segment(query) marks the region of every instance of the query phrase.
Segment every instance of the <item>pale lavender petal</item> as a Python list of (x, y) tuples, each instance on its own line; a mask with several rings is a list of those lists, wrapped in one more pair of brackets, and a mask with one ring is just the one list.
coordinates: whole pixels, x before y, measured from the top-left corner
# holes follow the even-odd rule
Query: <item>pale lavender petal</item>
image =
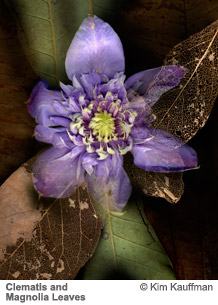
[(113, 155), (112, 154), (111, 161), (111, 177), (115, 179), (117, 179), (120, 174), (120, 170), (122, 169), (123, 163), (123, 156), (117, 153)]
[(147, 171), (160, 172), (171, 172), (184, 171), (190, 169), (196, 168), (198, 162), (196, 152), (192, 148), (187, 145), (182, 143), (180, 140), (164, 131), (156, 129), (157, 130), (151, 129), (148, 132), (147, 136), (142, 144), (134, 144), (132, 151), (131, 151), (134, 157), (134, 161), (135, 165)]
[(54, 101), (60, 101), (63, 99), (60, 92), (52, 90), (48, 90), (48, 85), (44, 81), (40, 81), (35, 87), (30, 97), (30, 100), (28, 104), (28, 110), (32, 117), (34, 117), (37, 123), (42, 125), (46, 127), (50, 126), (54, 126), (54, 122), (53, 124), (50, 119), (51, 116), (56, 114), (56, 112), (53, 106)]
[(68, 197), (76, 190), (76, 188), (84, 182), (84, 171), (81, 167), (79, 156), (73, 160), (69, 158), (65, 160), (63, 157), (70, 151), (67, 149), (58, 149), (51, 147), (50, 149), (44, 152), (38, 157), (33, 166), (33, 179), (34, 185), (38, 193), (45, 197), (63, 198)]
[(179, 84), (181, 80), (185, 74), (185, 70), (183, 67), (170, 65), (168, 66), (164, 66), (157, 68), (140, 72), (132, 76), (126, 81), (125, 85), (127, 89), (132, 89), (141, 95), (144, 95), (145, 100), (151, 108), (155, 104), (162, 94), (166, 92)]
[(98, 181), (102, 184), (108, 183), (108, 182), (110, 178), (110, 172), (111, 166), (110, 168), (111, 162), (111, 160), (109, 156), (104, 160), (98, 160), (95, 171), (95, 175), (101, 180)]
[(53, 128), (45, 127), (42, 125), (37, 125), (35, 128), (34, 133), (34, 137), (35, 135), (36, 140), (47, 143), (52, 144), (52, 140), (55, 133), (59, 133), (64, 131), (66, 129), (61, 127), (57, 128)]
[(67, 97), (73, 94), (75, 88), (74, 87), (70, 85), (66, 85), (61, 82), (60, 81), (60, 86), (63, 92), (65, 93), (66, 97)]
[(82, 106), (84, 105), (79, 105), (79, 103), (78, 99), (77, 99), (73, 97), (69, 97), (68, 101), (69, 103), (69, 109), (73, 112), (71, 113), (81, 112), (81, 106)]
[(116, 72), (124, 71), (125, 66), (123, 48), (120, 40), (118, 36), (114, 31), (110, 25), (106, 23), (102, 20), (95, 16), (93, 17), (89, 17), (84, 20), (79, 29), (76, 33), (74, 38), (68, 50), (65, 63), (67, 75), (72, 81), (74, 74), (84, 74), (94, 72), (101, 74), (105, 74), (112, 78)]
[(74, 74), (72, 78), (72, 83), (75, 88), (79, 91), (82, 91), (83, 89), (82, 85), (80, 81), (81, 72), (80, 74), (78, 73), (79, 74)]
[(85, 147), (83, 146), (73, 146), (75, 147), (71, 150), (70, 150), (65, 154), (61, 157), (60, 156), (59, 161), (64, 161), (71, 160), (71, 162), (72, 162), (79, 157), (82, 156), (85, 151)]
[(177, 66), (163, 66), (160, 71), (157, 75), (154, 80), (149, 86), (144, 95), (146, 101), (149, 105), (151, 107), (156, 103), (162, 94), (175, 87), (178, 85), (185, 74), (185, 70), (183, 67)]
[(71, 110), (70, 112), (68, 105), (68, 101), (65, 105), (55, 100), (53, 103), (54, 115), (59, 116), (69, 117), (69, 115), (71, 114)]
[(94, 172), (94, 169), (97, 164), (98, 164), (98, 160), (97, 159), (98, 155), (95, 153), (89, 153), (87, 152), (83, 154), (82, 159), (82, 165), (85, 171), (90, 175)]
[(150, 132), (150, 129), (142, 127), (134, 127), (136, 126), (132, 127), (130, 134), (133, 140), (133, 143), (136, 144), (142, 144), (149, 141), (149, 140), (152, 136)]
[[(128, 110), (137, 110), (135, 111), (139, 112), (145, 109), (146, 105), (147, 107), (145, 100), (143, 96), (141, 96), (133, 90), (132, 89), (128, 91), (128, 103), (127, 103), (123, 105), (123, 109)], [(149, 108), (150, 110), (150, 107)]]
[(86, 93), (90, 96), (89, 97), (93, 98), (93, 93), (95, 86), (101, 83), (101, 78), (99, 74), (95, 72), (92, 73), (88, 74), (84, 74), (80, 77), (80, 81), (84, 88)]
[(95, 168), (95, 175), (100, 179), (101, 183), (109, 183), (107, 182), (111, 179), (110, 178), (116, 179), (118, 176), (122, 167), (123, 163), (123, 156), (116, 153), (117, 154), (111, 155), (110, 155), (104, 160), (98, 160), (98, 162)]
[[(65, 129), (64, 131), (60, 132), (55, 132), (53, 135), (51, 142), (54, 146), (56, 148), (65, 148), (72, 149), (76, 146), (74, 144), (70, 139), (68, 134)], [(53, 127), (52, 129), (54, 129)]]
[(69, 119), (64, 117), (56, 116), (51, 116), (50, 119), (54, 124), (54, 126), (62, 126), (68, 129), (69, 131), (70, 127), (70, 123), (73, 121)]
[(67, 132), (66, 133), (66, 128), (62, 127), (55, 127), (57, 128), (49, 127), (45, 127), (42, 125), (38, 125), (35, 127), (34, 134), (35, 138), (39, 141), (54, 145), (57, 148), (66, 148), (71, 149), (75, 146), (73, 142), (71, 141)]
[(110, 80), (110, 81), (105, 84), (104, 84), (98, 88), (97, 92), (102, 94), (104, 95), (109, 91), (114, 93), (117, 94), (117, 97), (122, 100), (126, 97), (126, 90), (124, 85), (124, 81), (126, 76), (121, 72), (122, 73), (117, 73), (114, 77), (114, 78)]
[(107, 184), (105, 181), (103, 184), (100, 177), (95, 176), (95, 174), (90, 175), (86, 175), (85, 179), (87, 184), (87, 187), (92, 198), (96, 202), (104, 206), (106, 210), (114, 211), (119, 212), (125, 207), (130, 196), (132, 188), (130, 181), (124, 169), (120, 168), (119, 175), (115, 178), (110, 178)]
[(126, 89), (132, 89), (137, 92), (141, 95), (144, 95), (149, 85), (154, 79), (158, 72), (160, 72), (161, 68), (162, 67), (157, 67), (159, 68), (155, 68), (139, 72), (133, 75), (126, 80), (125, 85)]

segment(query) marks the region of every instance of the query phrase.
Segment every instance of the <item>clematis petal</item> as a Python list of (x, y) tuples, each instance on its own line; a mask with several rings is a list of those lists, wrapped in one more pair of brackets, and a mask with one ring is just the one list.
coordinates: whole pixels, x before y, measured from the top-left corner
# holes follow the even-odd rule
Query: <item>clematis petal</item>
[(74, 144), (70, 139), (68, 134), (66, 130), (66, 128), (62, 127), (52, 128), (54, 127), (45, 127), (42, 125), (38, 125), (35, 127), (34, 134), (35, 137), (38, 141), (50, 144), (52, 144), (57, 148), (66, 148), (70, 149), (74, 148), (75, 145)]
[(115, 178), (110, 178), (107, 184), (105, 181), (102, 185), (101, 178), (96, 176), (94, 173), (91, 175), (86, 175), (86, 181), (87, 187), (91, 196), (95, 202), (100, 203), (107, 210), (118, 212), (122, 211), (126, 204), (130, 196), (132, 188), (128, 176), (123, 168), (120, 168), (119, 175)]
[(81, 78), (80, 76), (80, 81), (83, 86), (83, 87), (90, 98), (93, 98), (93, 92), (96, 85), (101, 83), (101, 78), (99, 74), (95, 72), (88, 74), (82, 74)]
[[(71, 111), (69, 109), (67, 104), (60, 103), (60, 101), (54, 100), (53, 103), (54, 115), (60, 116), (69, 117), (69, 116), (71, 113)], [(51, 121), (51, 116), (50, 119)]]
[(35, 128), (34, 133), (35, 139), (41, 142), (48, 143), (48, 144), (52, 144), (52, 140), (55, 133), (59, 134), (60, 133), (66, 130), (65, 129), (65, 128), (60, 127), (58, 128), (53, 128), (45, 127), (42, 125), (37, 125)]
[(32, 92), (28, 106), (28, 110), (32, 117), (34, 117), (37, 123), (42, 125), (46, 127), (51, 126), (55, 126), (55, 122), (54, 124), (50, 119), (51, 116), (56, 114), (56, 112), (53, 106), (54, 101), (60, 101), (63, 99), (60, 92), (52, 90), (48, 90), (48, 85), (45, 81), (40, 81), (35, 87)]
[(62, 90), (66, 97), (71, 96), (75, 89), (74, 87), (70, 85), (66, 85), (61, 82), (59, 83)]
[(74, 74), (84, 74), (94, 72), (101, 74), (105, 74), (111, 78), (113, 77), (116, 72), (124, 71), (125, 66), (123, 49), (122, 44), (118, 36), (114, 31), (110, 25), (106, 23), (102, 20), (95, 16), (93, 17), (89, 17), (84, 20), (79, 29), (76, 33), (74, 38), (68, 50), (65, 63), (67, 75), (72, 81)]
[(181, 80), (185, 74), (185, 70), (183, 67), (170, 65), (168, 66), (164, 66), (157, 68), (137, 73), (132, 76), (126, 81), (125, 85), (127, 89), (131, 88), (135, 91), (141, 95), (144, 95), (145, 100), (151, 108), (155, 104), (162, 94), (166, 92), (179, 84)]
[(160, 72), (161, 68), (162, 67), (158, 67), (158, 68), (149, 69), (144, 71), (139, 72), (133, 75), (126, 80), (125, 85), (126, 89), (132, 89), (142, 95), (144, 95), (150, 83), (152, 83), (152, 82), (157, 74), (158, 73)]
[(63, 158), (69, 151), (69, 149), (57, 149), (53, 147), (44, 152), (38, 157), (33, 166), (33, 179), (34, 185), (38, 193), (45, 197), (64, 198), (70, 196), (76, 189), (80, 185), (84, 182), (84, 171), (81, 166), (79, 156), (74, 159), (68, 158)]
[(110, 178), (110, 173), (111, 166), (110, 168), (111, 163), (111, 159), (108, 157), (104, 160), (98, 160), (95, 171), (95, 175), (99, 178), (102, 185), (105, 184), (107, 184)]
[(111, 178), (116, 179), (118, 177), (123, 164), (123, 156), (119, 154), (113, 154), (115, 155), (110, 155), (104, 160), (98, 160), (98, 162), (95, 169), (95, 175), (99, 178), (101, 183), (104, 184), (106, 183), (106, 185)]
[[(55, 148), (64, 148), (73, 149), (75, 147), (74, 143), (70, 140), (69, 136), (66, 130), (64, 131), (55, 132), (53, 135), (51, 142)], [(54, 128), (49, 128), (52, 129)]]
[(131, 130), (130, 134), (133, 139), (134, 144), (142, 144), (147, 142), (150, 141), (151, 137), (153, 137), (153, 135), (151, 135), (151, 133), (150, 129), (142, 127), (136, 127), (134, 126)]
[(126, 90), (124, 86), (125, 75), (122, 73), (116, 73), (113, 79), (112, 79), (106, 83), (101, 86), (99, 86), (98, 92), (104, 95), (108, 92), (110, 91), (116, 94), (117, 94), (118, 98), (120, 99), (124, 99), (126, 96)]
[(70, 123), (73, 121), (69, 119), (64, 117), (56, 116), (51, 116), (50, 119), (54, 124), (54, 126), (62, 126), (68, 129), (69, 131), (70, 127)]
[[(142, 133), (143, 132), (139, 131), (138, 136), (131, 152), (134, 157), (134, 161), (135, 165), (147, 171), (160, 172), (177, 172), (195, 168), (197, 167), (197, 161), (198, 163), (196, 152), (192, 148), (187, 145), (182, 143), (180, 140), (164, 131), (156, 129), (157, 130), (148, 129), (147, 138), (145, 138), (143, 143)], [(141, 139), (141, 143), (137, 144), (139, 139)], [(135, 137), (136, 135), (136, 129), (135, 131)]]
[(90, 176), (94, 171), (94, 166), (98, 164), (98, 162), (97, 157), (98, 157), (96, 153), (87, 153), (87, 152), (83, 154), (82, 161), (82, 165), (83, 167)]

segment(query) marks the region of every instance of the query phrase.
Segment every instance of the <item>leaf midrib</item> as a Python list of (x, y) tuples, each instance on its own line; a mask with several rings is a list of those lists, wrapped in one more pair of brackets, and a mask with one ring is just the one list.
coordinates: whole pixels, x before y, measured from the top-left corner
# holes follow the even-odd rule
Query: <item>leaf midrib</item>
[(131, 259), (125, 258), (121, 256), (117, 255), (117, 256), (119, 259), (123, 259), (124, 261), (126, 260), (133, 263), (143, 267), (143, 268), (151, 270), (161, 274), (165, 275), (165, 273), (160, 271), (157, 269), (152, 268), (148, 266), (138, 262)]
[(48, 0), (47, 2), (49, 10), (50, 21), (52, 36), (53, 47), (54, 55), (55, 65), (56, 69), (56, 73), (58, 84), (60, 80), (59, 68), (58, 65), (58, 60), (57, 51), (55, 35), (54, 25), (52, 11), (51, 6), (51, 2)]
[[(118, 271), (118, 267), (117, 258), (120, 258), (125, 259), (125, 258), (124, 258), (120, 256), (116, 253), (116, 249), (114, 241), (115, 238), (119, 238), (125, 241), (136, 245), (136, 246), (144, 248), (147, 251), (155, 252), (165, 257), (166, 256), (165, 253), (157, 251), (157, 250), (150, 249), (147, 247), (143, 245), (139, 244), (127, 239), (120, 236), (114, 233), (113, 232), (112, 223), (111, 219), (114, 218), (118, 218), (124, 221), (129, 222), (137, 223), (137, 224), (145, 226), (144, 225), (144, 224), (139, 222), (128, 220), (130, 219), (125, 219), (112, 214), (111, 214), (109, 206), (109, 199), (107, 195), (105, 195), (107, 208), (107, 217), (110, 235), (110, 240), (112, 249), (114, 265), (115, 266), (115, 270)], [(142, 266), (158, 272), (162, 274), (165, 274), (162, 272), (160, 272), (156, 270), (146, 266), (140, 263), (136, 262), (134, 262)], [(132, 261), (132, 260), (126, 258), (126, 259), (127, 260)]]
[(158, 253), (159, 254), (164, 256), (166, 255), (162, 252), (156, 251), (158, 250), (150, 249), (147, 247), (138, 243), (132, 241), (122, 237), (123, 236), (116, 235), (118, 234), (113, 233), (113, 236), (121, 239), (127, 242), (135, 245), (139, 247), (142, 247), (149, 251)]
[(108, 224), (109, 226), (110, 238), (112, 249), (113, 255), (113, 259), (115, 267), (116, 272), (117, 270), (117, 266), (116, 251), (114, 241), (114, 236), (112, 228), (111, 217), (112, 217), (109, 206), (109, 198), (107, 197), (109, 197), (106, 193), (105, 197), (106, 201), (107, 213)]

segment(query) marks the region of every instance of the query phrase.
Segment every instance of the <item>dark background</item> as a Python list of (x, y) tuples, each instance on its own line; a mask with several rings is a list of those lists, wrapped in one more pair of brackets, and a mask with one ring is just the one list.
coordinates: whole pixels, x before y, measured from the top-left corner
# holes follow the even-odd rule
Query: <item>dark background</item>
[[(180, 202), (174, 206), (162, 199), (144, 197), (144, 201), (146, 214), (154, 227), (163, 245), (171, 260), (178, 279), (218, 279), (218, 223), (217, 219), (218, 211), (218, 165), (216, 157), (218, 153), (217, 137), (218, 121), (218, 106), (216, 102), (209, 120), (205, 126), (189, 143), (198, 153), (200, 169), (184, 173), (185, 192)], [(216, 0), (206, 1), (175, 1), (171, 0), (167, 1), (130, 0), (123, 2), (119, 12), (114, 14), (113, 18), (105, 17), (112, 25), (119, 35), (124, 46), (126, 61), (126, 72), (127, 76), (139, 71), (160, 65), (171, 47), (180, 42), (192, 34), (202, 29), (218, 18), (218, 4)], [(17, 37), (16, 26), (11, 15), (1, 1), (0, 6), (0, 105), (0, 181), (2, 182), (25, 161), (34, 155), (42, 147), (32, 138), (33, 130), (35, 124), (28, 114), (24, 103), (28, 98), (31, 89), (38, 79), (35, 75), (25, 57)]]

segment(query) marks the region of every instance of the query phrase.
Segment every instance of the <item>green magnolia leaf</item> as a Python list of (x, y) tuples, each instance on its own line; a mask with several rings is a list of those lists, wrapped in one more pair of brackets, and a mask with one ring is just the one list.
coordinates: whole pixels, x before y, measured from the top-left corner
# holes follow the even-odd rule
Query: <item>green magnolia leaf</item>
[(100, 241), (92, 259), (85, 265), (81, 275), (83, 279), (105, 279), (114, 278), (121, 276), (126, 279), (144, 279), (148, 280), (175, 279), (171, 264), (154, 231), (147, 219), (143, 210), (143, 205), (139, 202), (137, 203), (129, 202), (126, 209), (122, 214), (114, 213), (108, 211), (103, 232)]
[[(89, 9), (88, 0), (36, 0), (32, 1), (26, 0), (5, 0), (13, 9), (18, 20), (19, 30), (19, 36), (20, 40), (28, 59), (37, 75), (47, 80), (51, 86), (57, 86), (60, 80), (63, 82), (67, 82), (67, 77), (65, 71), (65, 58), (67, 50), (75, 33), (79, 27), (84, 18), (88, 17)], [(110, 19), (115, 13), (115, 12), (120, 6), (123, 0), (109, 0), (105, 1), (95, 0), (93, 3), (93, 12), (101, 18)]]

